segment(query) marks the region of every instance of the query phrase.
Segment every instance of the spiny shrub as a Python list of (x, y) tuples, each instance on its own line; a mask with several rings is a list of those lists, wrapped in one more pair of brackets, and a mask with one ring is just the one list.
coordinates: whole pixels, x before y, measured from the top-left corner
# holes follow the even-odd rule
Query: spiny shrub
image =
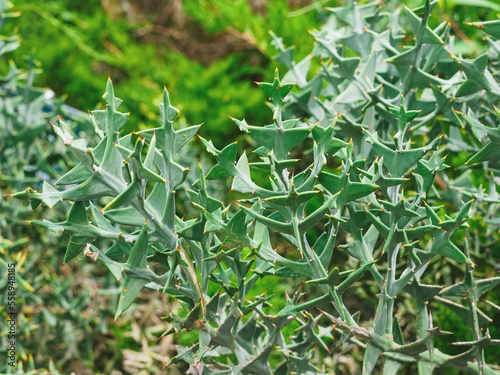
[[(290, 68), (281, 83), (277, 70), (272, 83), (259, 83), (274, 112), (269, 125), (250, 125), (244, 120), (233, 119), (237, 126), (248, 135), (245, 151), (234, 142), (219, 150), (209, 140), (200, 139), (216, 163), (207, 173), (200, 163), (192, 185), (180, 190), (190, 171), (175, 156), (199, 129), (199, 125), (178, 129), (173, 124), (178, 112), (164, 90), (160, 127), (121, 135), (128, 115), (117, 111), (120, 104), (109, 79), (104, 96), (107, 109), (90, 112), (100, 143), (89, 146), (62, 121), (53, 128), (80, 163), (57, 181), (58, 189), (45, 182), (42, 192), (29, 189), (14, 196), (52, 207), (62, 200), (74, 202), (65, 222), (32, 221), (51, 230), (71, 235), (64, 263), (82, 253), (105, 264), (123, 285), (116, 316), (129, 308), (144, 286), (175, 296), (184, 310), (164, 317), (171, 327), (165, 334), (195, 329), (199, 341), (190, 347), (181, 347), (170, 363), (189, 363), (192, 373), (215, 374), (312, 374), (348, 371), (344, 364), (352, 353), (351, 371), (359, 372), (358, 355), (362, 352), (362, 372), (367, 374), (383, 369), (385, 375), (418, 369), (419, 374), (428, 374), (439, 368), (453, 368), (464, 372), (494, 374), (499, 368), (485, 361), (485, 348), (500, 344), (487, 330), (492, 321), (482, 310), (499, 308), (483, 299), (485, 294), (500, 285), (500, 277), (487, 277), (476, 263), (483, 262), (486, 246), (498, 252), (498, 167), (499, 111), (495, 108), (500, 92), (495, 70), (499, 47), (499, 21), (474, 25), (493, 35), (490, 52), (471, 60), (455, 57), (449, 25), (445, 22), (432, 29), (428, 22), (436, 2), (426, 1), (420, 9), (384, 9), (379, 2), (329, 9), (331, 16), (321, 31), (311, 33), (316, 41), (312, 54), (296, 64), (293, 60), (293, 47), (287, 49), (277, 37), (274, 43), (280, 51), (277, 60)], [(455, 314), (468, 329), (468, 337), (455, 337), (456, 355), (436, 344), (445, 335), (431, 311), (446, 308)], [(270, 304), (271, 293), (256, 294), (256, 284), (274, 278), (302, 282), (277, 312)], [(231, 179), (231, 190), (240, 194), (235, 202), (226, 204), (211, 194), (211, 181)], [(186, 193), (200, 215), (191, 219), (176, 216), (176, 197)], [(288, 242), (290, 251), (278, 252), (276, 246)], [(468, 228), (484, 221), (489, 228)], [(101, 238), (112, 242), (110, 246), (102, 246)], [(405, 23), (413, 33), (403, 34)], [(453, 165), (444, 164), (447, 153)]]
[[(18, 47), (20, 38), (0, 36), (0, 61), (6, 70), (4, 76), (0, 76), (0, 192), (0, 272), (1, 276), (0, 286), (1, 314), (0, 347), (4, 354), (14, 340), (17, 356), (14, 362), (5, 355), (0, 365), (0, 374), (21, 374), (47, 372), (58, 374), (57, 368), (63, 371), (76, 358), (80, 360), (87, 355), (88, 360), (92, 361), (94, 339), (106, 331), (105, 311), (112, 308), (105, 305), (99, 307), (97, 299), (92, 300), (90, 287), (81, 288), (75, 293), (75, 285), (80, 283), (88, 277), (87, 272), (80, 272), (76, 275), (58, 275), (53, 271), (59, 267), (58, 249), (64, 251), (58, 244), (58, 239), (42, 228), (28, 226), (22, 222), (33, 216), (32, 210), (37, 204), (27, 208), (22, 202), (2, 196), (31, 186), (35, 189), (42, 178), (54, 183), (63, 170), (68, 170), (67, 162), (70, 158), (62, 144), (52, 133), (49, 120), (55, 118), (57, 113), (62, 113), (63, 99), (54, 97), (51, 91), (33, 85), (34, 77), (40, 72), (34, 59), (29, 58), (26, 70), (19, 69), (13, 61), (7, 62), (10, 52)], [(13, 340), (8, 322), (12, 298), (7, 275), (12, 268), (9, 264), (15, 264), (15, 318), (17, 323)], [(17, 14), (9, 13), (10, 3), (0, 0), (0, 28), (3, 33), (6, 21)], [(59, 221), (65, 217), (65, 209), (50, 210), (46, 207), (40, 209), (42, 215), (50, 220)], [(66, 349), (55, 354), (53, 349), (63, 341)], [(75, 120), (71, 122), (78, 126), (81, 135), (84, 131), (84, 123)], [(106, 275), (104, 279), (112, 279)]]

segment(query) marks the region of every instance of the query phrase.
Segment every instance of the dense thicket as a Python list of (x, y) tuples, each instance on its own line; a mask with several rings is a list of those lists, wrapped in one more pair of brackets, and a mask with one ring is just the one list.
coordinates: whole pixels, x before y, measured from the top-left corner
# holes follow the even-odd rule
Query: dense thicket
[[(468, 26), (491, 36), (482, 42), (489, 51), (467, 59), (453, 33), (460, 31), (452, 21), (436, 22), (436, 2), (425, 1), (420, 7), (388, 9), (377, 2), (326, 9), (328, 15), (321, 30), (311, 32), (314, 43), (310, 54), (295, 58), (295, 49), (273, 34), (273, 44), (280, 52), (275, 58), (288, 70), (281, 79), (277, 68), (272, 83), (258, 83), (274, 113), (257, 126), (249, 119), (230, 118), (245, 135), (242, 142), (216, 144), (201, 136), (199, 144), (208, 152), (196, 159), (189, 141), (201, 128), (176, 123), (178, 112), (164, 89), (158, 127), (143, 129), (134, 118), (117, 110), (122, 105), (109, 78), (103, 98), (107, 106), (89, 113), (95, 139), (87, 141), (82, 126), (60, 119), (53, 129), (77, 162), (52, 185), (45, 181), (40, 189), (29, 188), (12, 196), (30, 201), (32, 207), (58, 207), (63, 200), (69, 207), (67, 216), (59, 220), (47, 212), (31, 224), (70, 236), (63, 263), (84, 255), (105, 265), (122, 285), (115, 318), (131, 307), (143, 288), (164, 292), (177, 300), (179, 308), (164, 311), (169, 327), (161, 337), (175, 334), (179, 341), (189, 331), (193, 344), (177, 346), (177, 355), (169, 362), (199, 373), (358, 373), (416, 371), (422, 374), (444, 371), (496, 373), (498, 333), (492, 319), (498, 314), (498, 294), (493, 293), (500, 280), (495, 274), (499, 256), (498, 183), (499, 95), (497, 64), (500, 47), (500, 21), (480, 22)], [(6, 120), (5, 139), (18, 134), (28, 146), (40, 140), (23, 136), (17, 121)], [(22, 118), (22, 105), (14, 114), (5, 106), (10, 119)], [(283, 285), (288, 294), (267, 287)], [(65, 158), (50, 150), (55, 160)]]

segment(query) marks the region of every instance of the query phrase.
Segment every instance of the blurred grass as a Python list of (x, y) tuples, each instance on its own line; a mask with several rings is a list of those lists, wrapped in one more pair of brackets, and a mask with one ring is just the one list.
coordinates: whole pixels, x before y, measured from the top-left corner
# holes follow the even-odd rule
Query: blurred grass
[(274, 64), (270, 58), (274, 53), (268, 30), (272, 29), (289, 43), (297, 43), (299, 57), (305, 54), (305, 49), (312, 41), (306, 30), (318, 24), (318, 12), (310, 12), (297, 17), (287, 17), (291, 9), (285, 0), (271, 1), (263, 14), (253, 12), (247, 1), (226, 2), (184, 1), (107, 1), (75, 2), (64, 0), (45, 1), (43, 7), (28, 0), (18, 0), (15, 9), (24, 13), (17, 23), (22, 42), (21, 46), (12, 56), (17, 61), (33, 51), (45, 70), (36, 83), (52, 88), (58, 95), (68, 95), (67, 103), (82, 110), (93, 109), (96, 97), (102, 95), (102, 85), (109, 71), (117, 90), (125, 101), (123, 105), (131, 114), (129, 122), (131, 129), (153, 126), (158, 112), (157, 107), (164, 84), (171, 93), (186, 122), (192, 124), (206, 121), (199, 134), (214, 141), (214, 145), (222, 145), (228, 136), (234, 139), (238, 133), (237, 129), (226, 116), (245, 118), (251, 123), (263, 123), (267, 115), (261, 92), (253, 82), (264, 80)]

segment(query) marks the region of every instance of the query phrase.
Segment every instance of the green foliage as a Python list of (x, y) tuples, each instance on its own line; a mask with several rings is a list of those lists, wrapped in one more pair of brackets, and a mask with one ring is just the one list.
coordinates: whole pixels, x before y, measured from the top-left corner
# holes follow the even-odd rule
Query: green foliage
[[(0, 363), (0, 374), (56, 373), (60, 370), (65, 371), (70, 363), (84, 362), (84, 367), (94, 367), (94, 342), (101, 340), (107, 329), (106, 315), (114, 308), (108, 304), (109, 296), (97, 296), (91, 285), (106, 287), (109, 275), (89, 277), (89, 270), (70, 266), (60, 274), (56, 272), (61, 266), (59, 239), (43, 230), (28, 226), (22, 222), (32, 217), (35, 206), (27, 207), (19, 201), (5, 196), (29, 187), (37, 188), (41, 179), (54, 183), (61, 172), (68, 169), (69, 158), (63, 145), (52, 133), (49, 122), (56, 114), (64, 115), (63, 99), (54, 97), (54, 92), (33, 85), (34, 77), (40, 73), (37, 62), (31, 57), (27, 59), (26, 70), (19, 69), (13, 61), (7, 62), (7, 58), (19, 43), (19, 38), (1, 36), (0, 62), (9, 69), (0, 79), (0, 270), (2, 276), (0, 284), (1, 315), (0, 346), (5, 354), (10, 343), (7, 309), (8, 294), (7, 271), (9, 263), (15, 265), (16, 352), (15, 367), (9, 366), (7, 358)], [(64, 217), (66, 206), (61, 209), (40, 208), (41, 213), (47, 219), (56, 221)], [(7, 12), (11, 9), (8, 2), (0, 1), (0, 25), (4, 33), (4, 22), (17, 14)], [(85, 131), (85, 122), (76, 117), (71, 121), (79, 130), (80, 136), (90, 136)], [(65, 350), (55, 350), (63, 341)], [(76, 285), (85, 286), (76, 292)]]
[(267, 33), (269, 29), (284, 37), (286, 41), (296, 44), (299, 57), (303, 57), (309, 53), (307, 49), (308, 42), (307, 29), (317, 24), (318, 18), (325, 19), (326, 13), (320, 4), (314, 4), (314, 12), (291, 11), (289, 2), (282, 0), (274, 1), (264, 5), (256, 2), (241, 0), (230, 2), (218, 0), (209, 3), (199, 0), (182, 2), (182, 6), (186, 13), (202, 25), (208, 33), (217, 33), (232, 28), (251, 37), (260, 48), (265, 52), (269, 47), (266, 42), (269, 38)]
[[(225, 142), (223, 134), (236, 138), (237, 132), (227, 117), (227, 113), (241, 117), (245, 115), (255, 122), (264, 122), (265, 107), (258, 89), (252, 82), (262, 77), (263, 68), (273, 65), (265, 52), (273, 48), (265, 43), (270, 39), (266, 31), (271, 28), (291, 40), (297, 35), (307, 41), (307, 29), (317, 22), (316, 12), (311, 12), (301, 17), (290, 18), (286, 29), (280, 20), (290, 11), (286, 1), (269, 3), (266, 16), (254, 14), (246, 2), (231, 3), (219, 2), (201, 6), (195, 2), (182, 2), (182, 9), (170, 9), (173, 2), (165, 2), (163, 13), (174, 13), (167, 23), (157, 19), (158, 5), (153, 2), (108, 2), (105, 10), (100, 2), (78, 4), (64, 0), (53, 0), (41, 6), (30, 1), (16, 1), (16, 9), (23, 12), (23, 17), (17, 22), (24, 41), (15, 58), (31, 53), (33, 46), (37, 46), (36, 54), (46, 72), (38, 81), (39, 85), (51, 87), (57, 94), (68, 94), (68, 104), (78, 108), (92, 108), (101, 89), (101, 84), (110, 70), (114, 73), (114, 83), (124, 99), (125, 112), (131, 112), (131, 123), (138, 124), (141, 129), (151, 127), (156, 115), (156, 103), (164, 83), (170, 91), (175, 91), (183, 119), (192, 124), (202, 118), (206, 124), (200, 132), (220, 146)], [(181, 46), (190, 42), (188, 34), (195, 30), (197, 39), (201, 38), (199, 29), (206, 30), (208, 35), (202, 37), (208, 40), (213, 32), (225, 32), (245, 44), (245, 49), (237, 54), (227, 56), (216, 49), (224, 50), (224, 41), (207, 48), (192, 46), (186, 51)], [(187, 19), (188, 24), (175, 25), (175, 16), (180, 12), (179, 18)], [(212, 54), (216, 56), (209, 64), (197, 62)], [(242, 25), (241, 14), (247, 14), (250, 25)], [(50, 49), (43, 48), (47, 40), (55, 40)], [(134, 14), (119, 11), (133, 6)], [(187, 33), (177, 36), (179, 29), (185, 29)], [(192, 48), (194, 56), (185, 57)]]
[[(500, 277), (485, 273), (484, 265), (498, 264), (498, 182), (500, 172), (497, 155), (500, 112), (496, 108), (500, 94), (495, 62), (500, 48), (494, 24), (488, 24), (490, 52), (469, 60), (456, 54), (450, 23), (433, 24), (430, 20), (436, 2), (425, 1), (419, 8), (386, 9), (377, 2), (327, 9), (330, 15), (322, 30), (312, 32), (315, 44), (311, 54), (294, 63), (293, 50), (274, 35), (279, 61), (289, 69), (281, 80), (277, 68), (272, 83), (259, 83), (274, 113), (267, 125), (251, 125), (246, 120), (232, 119), (245, 135), (244, 151), (234, 142), (221, 147), (200, 136), (201, 142), (215, 162), (208, 168), (204, 160), (196, 169), (182, 160), (182, 151), (201, 126), (178, 126), (175, 121), (178, 114), (165, 88), (161, 105), (159, 127), (126, 132), (129, 116), (117, 110), (122, 105), (109, 78), (104, 96), (106, 108), (90, 112), (98, 141), (88, 144), (62, 120), (53, 128), (79, 163), (57, 181), (55, 188), (46, 182), (40, 192), (30, 188), (13, 196), (51, 207), (64, 200), (72, 203), (67, 218), (56, 223), (49, 220), (31, 222), (56, 232), (71, 235), (64, 261), (70, 261), (81, 253), (104, 264), (121, 283), (122, 290), (116, 313), (117, 320), (145, 288), (166, 292), (180, 302), (183, 312), (172, 311), (164, 318), (171, 326), (163, 335), (197, 330), (199, 340), (191, 346), (180, 346), (170, 364), (189, 364), (191, 372), (226, 374), (312, 374), (348, 371), (335, 362), (335, 355), (352, 356), (355, 372), (392, 374), (417, 367), (419, 375), (443, 368), (482, 374), (495, 374), (500, 368), (485, 359), (485, 348), (499, 346), (500, 340), (491, 338), (488, 327), (492, 322), (486, 295), (500, 284)], [(256, 283), (276, 278), (299, 283), (278, 308), (271, 305), (272, 293), (253, 294)], [(451, 333), (440, 330), (443, 308), (455, 314), (466, 329), (455, 331), (452, 354), (440, 338)], [(228, 180), (238, 200), (225, 204), (212, 192), (217, 180)], [(187, 196), (197, 215), (177, 216)], [(256, 169), (269, 180), (265, 185), (253, 177)], [(277, 251), (277, 243), (287, 243), (291, 251)], [(288, 336), (290, 327), (300, 328)], [(465, 165), (453, 164), (463, 158)]]

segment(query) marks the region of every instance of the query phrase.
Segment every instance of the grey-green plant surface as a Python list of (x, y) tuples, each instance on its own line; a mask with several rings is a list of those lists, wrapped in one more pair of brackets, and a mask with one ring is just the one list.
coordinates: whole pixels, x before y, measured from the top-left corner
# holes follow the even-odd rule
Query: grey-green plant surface
[[(117, 320), (145, 287), (168, 293), (180, 302), (184, 311), (168, 313), (165, 319), (171, 327), (165, 334), (196, 330), (199, 341), (190, 347), (181, 347), (169, 364), (188, 363), (193, 374), (317, 374), (343, 370), (342, 364), (331, 359), (358, 347), (364, 357), (355, 372), (392, 374), (417, 368), (420, 375), (443, 368), (482, 374), (496, 374), (499, 366), (485, 361), (485, 348), (500, 345), (500, 340), (491, 337), (488, 328), (493, 322), (482, 310), (499, 307), (485, 300), (485, 295), (500, 284), (500, 276), (485, 277), (476, 262), (495, 262), (495, 256), (482, 254), (484, 247), (498, 247), (498, 162), (500, 113), (496, 108), (500, 94), (497, 76), (500, 21), (472, 24), (490, 34), (490, 52), (471, 60), (455, 55), (449, 24), (428, 25), (435, 2), (426, 1), (420, 8), (387, 9), (377, 2), (330, 9), (331, 17), (320, 31), (310, 32), (316, 41), (310, 57), (294, 63), (292, 47), (286, 48), (276, 36), (277, 60), (289, 69), (281, 81), (277, 69), (272, 83), (259, 83), (274, 113), (269, 125), (250, 125), (244, 120), (233, 120), (247, 136), (244, 151), (234, 142), (219, 150), (208, 140), (200, 139), (216, 164), (208, 170), (202, 163), (192, 175), (196, 182), (186, 187), (185, 182), (190, 170), (175, 157), (199, 129), (199, 125), (179, 129), (174, 123), (177, 113), (165, 89), (160, 109), (160, 127), (121, 135), (128, 115), (117, 111), (121, 103), (109, 79), (104, 97), (107, 109), (91, 111), (91, 119), (100, 140), (95, 146), (76, 136), (62, 119), (53, 128), (80, 164), (59, 178), (55, 186), (45, 183), (40, 193), (31, 188), (13, 196), (52, 207), (64, 200), (73, 203), (66, 220), (57, 223), (46, 220), (31, 223), (70, 236), (64, 263), (82, 253), (105, 264), (123, 287), (116, 313)], [(436, 304), (457, 315), (469, 329), (468, 337), (455, 337), (460, 354), (450, 354), (435, 344), (445, 333), (432, 315)], [(284, 308), (276, 312), (269, 303), (272, 292), (256, 296), (251, 292), (257, 281), (275, 277), (304, 283), (288, 297)], [(231, 180), (231, 190), (240, 194), (235, 202), (224, 203), (209, 193), (214, 180)], [(177, 201), (187, 194), (198, 214), (197, 218), (176, 216)], [(471, 231), (468, 226), (478, 220), (488, 224), (488, 231)], [(369, 303), (357, 305), (355, 295), (377, 300), (373, 310)], [(461, 278), (443, 277), (443, 270), (451, 265)], [(277, 243), (287, 242), (294, 251), (277, 252)], [(446, 155), (455, 163), (466, 154), (465, 165), (447, 162)], [(291, 326), (299, 327), (295, 335), (284, 335)], [(412, 32), (403, 34), (407, 23)], [(113, 243), (104, 247), (101, 239)]]
[[(3, 196), (38, 184), (43, 179), (54, 182), (71, 161), (64, 146), (51, 131), (49, 120), (56, 118), (56, 113), (62, 113), (63, 99), (54, 97), (50, 90), (33, 86), (34, 77), (41, 72), (33, 58), (27, 60), (27, 70), (20, 69), (13, 61), (8, 61), (9, 53), (18, 47), (20, 38), (1, 35), (0, 40), (0, 61), (9, 68), (5, 75), (0, 77), (0, 192), (0, 275), (0, 313), (2, 321), (0, 332), (0, 346), (2, 354), (0, 374), (24, 374), (47, 373), (56, 374), (70, 362), (75, 366), (75, 360), (93, 362), (95, 351), (92, 343), (106, 332), (105, 312), (113, 307), (103, 302), (106, 297), (99, 296), (89, 285), (80, 286), (88, 281), (88, 271), (82, 271), (83, 267), (71, 267), (75, 273), (67, 272), (57, 275), (60, 264), (58, 257), (58, 238), (42, 230), (26, 225), (23, 221), (32, 218), (36, 204), (27, 207), (23, 202)], [(7, 319), (9, 296), (7, 269), (14, 263), (16, 271), (15, 308), (16, 316), (15, 339), (16, 357), (13, 362), (6, 354), (12, 340)], [(0, 0), (0, 29), (3, 34), (5, 22), (19, 14), (10, 12), (11, 4)], [(46, 207), (40, 209), (42, 215), (51, 220), (57, 221), (64, 217), (64, 209), (50, 210)], [(84, 122), (70, 121), (79, 127), (80, 134), (84, 134)], [(91, 281), (98, 285), (110, 277), (105, 276)], [(53, 351), (64, 342), (64, 350)], [(76, 284), (80, 284), (78, 293), (74, 293)], [(112, 368), (114, 358), (108, 358)]]

